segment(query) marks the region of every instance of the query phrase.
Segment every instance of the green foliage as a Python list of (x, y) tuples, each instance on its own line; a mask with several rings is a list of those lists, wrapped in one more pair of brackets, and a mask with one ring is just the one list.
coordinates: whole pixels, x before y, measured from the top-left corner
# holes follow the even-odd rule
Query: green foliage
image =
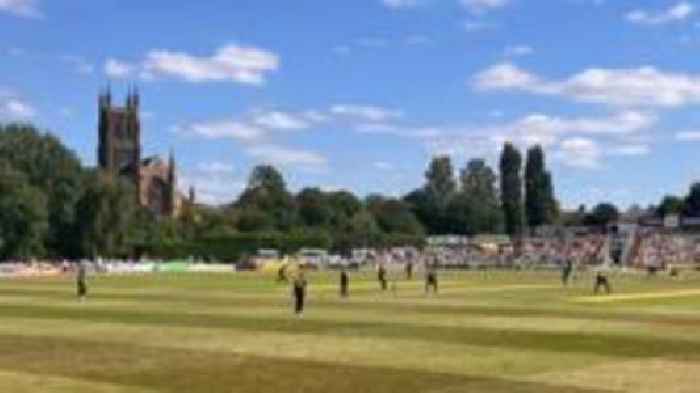
[(620, 216), (619, 210), (614, 204), (610, 203), (600, 203), (594, 207), (591, 213), (586, 216), (585, 223), (586, 225), (597, 226), (605, 226), (618, 220)]
[(659, 206), (655, 210), (658, 217), (664, 217), (668, 215), (675, 214), (682, 214), (685, 208), (685, 201), (681, 197), (670, 195), (666, 195), (662, 200)]
[(139, 247), (144, 253), (153, 257), (170, 258), (176, 258), (195, 257), (224, 262), (238, 262), (243, 256), (253, 255), (261, 248), (270, 248), (277, 249), (286, 254), (294, 253), (305, 247), (331, 248), (332, 242), (326, 233), (298, 233), (290, 234), (271, 232), (253, 232), (217, 237), (211, 237), (189, 240), (166, 242), (156, 242), (148, 244), (143, 244)]
[(276, 228), (275, 217), (270, 212), (264, 211), (259, 208), (248, 207), (250, 208), (241, 208), (237, 215), (237, 229), (243, 232), (252, 232), (271, 231)]
[(287, 189), (282, 175), (273, 166), (257, 166), (253, 171), (248, 181), (248, 185), (234, 206), (241, 211), (238, 228), (243, 231), (275, 229), (282, 230), (290, 230), (296, 223), (297, 219), (295, 202), (293, 197)]
[(81, 193), (83, 170), (75, 153), (65, 148), (57, 138), (49, 134), (43, 134), (31, 125), (16, 125), (0, 126), (0, 157), (10, 166), (22, 174), (27, 184), (45, 195), (47, 200), (48, 218), (48, 228), (45, 241), (47, 250), (50, 254), (58, 256), (74, 256), (76, 251), (66, 239), (70, 238), (75, 216), (75, 206)]
[(383, 197), (376, 195), (368, 198), (366, 203), (368, 210), (376, 220), (377, 225), (383, 232), (412, 235), (424, 235), (424, 229), (411, 209), (410, 205), (403, 201), (395, 199), (386, 199)]
[(503, 216), (498, 197), (496, 186), (497, 177), (493, 170), (481, 159), (473, 159), (467, 163), (466, 167), (462, 169), (460, 177), (461, 189), (452, 213), (461, 219), (460, 227), (464, 228), (464, 233), (468, 234), (489, 233), (501, 233), (503, 223)]
[(695, 183), (691, 185), (689, 193), (685, 200), (685, 214), (692, 217), (700, 217), (700, 183)]
[[(38, 131), (29, 124), (0, 127), (0, 169), (3, 173), (0, 224), (0, 257), (83, 257), (94, 256), (117, 257), (149, 252), (161, 256), (184, 257), (188, 255), (212, 256), (221, 259), (234, 259), (262, 247), (278, 248), (286, 252), (302, 246), (317, 246), (347, 252), (350, 248), (363, 246), (382, 247), (404, 244), (422, 245), (425, 234), (461, 234), (500, 233), (505, 229), (509, 234), (520, 234), (523, 226), (523, 204), (520, 153), (510, 144), (505, 145), (500, 165), (501, 174), (500, 197), (496, 174), (483, 160), (472, 160), (463, 168), (457, 181), (450, 156), (434, 157), (425, 173), (425, 185), (400, 199), (373, 195), (362, 201), (349, 191), (326, 192), (318, 188), (305, 188), (295, 195), (288, 190), (283, 176), (274, 166), (262, 165), (253, 169), (246, 188), (237, 200), (223, 207), (186, 206), (178, 218), (158, 217), (138, 205), (134, 188), (129, 181), (83, 168), (75, 154), (63, 146), (57, 138)], [(558, 209), (553, 194), (551, 175), (544, 168), (544, 154), (540, 148), (529, 150), (526, 176), (528, 222), (532, 225), (552, 222)], [(684, 208), (700, 213), (700, 187), (685, 200)]]
[(408, 203), (429, 234), (446, 234), (455, 233), (456, 221), (449, 210), (457, 192), (457, 185), (455, 180), (454, 171), (451, 160), (447, 155), (433, 158), (425, 175), (426, 183), (423, 187), (410, 193), (404, 197), (404, 201)]
[(546, 170), (544, 152), (541, 146), (537, 145), (528, 149), (527, 153), (525, 171), (525, 207), (527, 223), (533, 229), (539, 226), (553, 224), (557, 215), (557, 203), (554, 197), (554, 193), (551, 178), (551, 174)]
[(127, 181), (100, 173), (96, 173), (89, 177), (83, 194), (77, 204), (77, 213), (74, 233), (79, 245), (82, 255), (94, 257), (101, 256), (126, 256), (131, 253), (130, 244), (134, 242), (130, 237), (132, 226), (141, 224), (136, 220), (138, 210), (135, 191)]
[(504, 216), (505, 229), (506, 233), (512, 236), (521, 234), (523, 227), (523, 207), (522, 184), (521, 172), (522, 160), (520, 152), (510, 143), (505, 143), (500, 160), (501, 188), (501, 197)]
[(363, 207), (362, 202), (353, 194), (347, 191), (337, 191), (327, 194), (327, 201), (332, 214), (330, 224), (333, 229), (340, 231), (344, 231), (349, 229), (351, 220)]
[(298, 193), (295, 200), (299, 210), (299, 217), (302, 225), (310, 227), (324, 227), (330, 225), (333, 215), (333, 211), (330, 205), (329, 198), (318, 188), (305, 188)]
[(425, 174), (426, 182), (425, 188), (427, 196), (433, 205), (438, 209), (444, 210), (452, 199), (457, 188), (455, 180), (453, 167), (449, 156), (441, 156), (433, 159), (430, 164), (429, 168)]
[(44, 244), (48, 229), (48, 218), (47, 201), (41, 190), (29, 184), (23, 174), (10, 167), (7, 162), (0, 162), (0, 258), (24, 259), (36, 256), (42, 256), (45, 252)]

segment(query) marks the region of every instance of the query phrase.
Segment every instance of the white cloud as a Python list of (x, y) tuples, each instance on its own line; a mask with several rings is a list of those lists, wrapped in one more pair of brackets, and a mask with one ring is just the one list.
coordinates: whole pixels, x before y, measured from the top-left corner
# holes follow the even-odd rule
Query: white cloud
[(17, 98), (9, 97), (4, 98), (0, 97), (0, 118), (8, 120), (26, 120), (35, 117), (37, 112), (31, 105)]
[[(462, 127), (442, 129), (439, 136), (426, 139), (426, 146), (432, 154), (445, 154), (468, 157), (492, 157), (498, 154), (504, 142), (511, 141), (522, 148), (537, 144), (553, 152), (554, 157), (566, 165), (585, 168), (596, 168), (606, 155), (641, 155), (649, 153), (649, 147), (643, 142), (643, 138), (638, 138), (640, 132), (649, 128), (658, 121), (655, 115), (642, 112), (624, 111), (619, 113), (600, 117), (563, 117), (540, 114), (531, 114), (509, 122), (482, 126)], [(605, 150), (599, 146), (599, 142), (608, 145), (613, 141), (625, 141), (624, 145)]]
[(298, 116), (288, 113), (277, 111), (258, 113), (254, 118), (253, 122), (258, 126), (270, 129), (281, 130), (295, 130), (306, 129), (310, 127), (310, 124), (304, 119)]
[(538, 86), (542, 84), (538, 77), (525, 71), (510, 63), (502, 63), (490, 67), (478, 73), (472, 78), (472, 82), (475, 87), (480, 90), (521, 90), (538, 92)]
[(198, 57), (182, 52), (177, 52), (165, 50), (153, 50), (149, 52), (143, 64), (142, 77), (148, 78), (169, 77), (190, 82), (232, 82), (244, 84), (260, 85), (265, 82), (266, 73), (277, 70), (279, 66), (279, 59), (277, 55), (271, 52), (257, 48), (229, 45), (218, 49), (211, 57)]
[(327, 115), (318, 111), (312, 110), (307, 110), (309, 111), (305, 111), (302, 115), (309, 121), (315, 123), (320, 123), (325, 122), (329, 119)]
[(597, 169), (602, 167), (604, 156), (644, 156), (650, 154), (650, 146), (641, 144), (635, 145), (626, 145), (616, 146), (606, 149), (600, 146), (599, 142), (592, 139), (579, 137), (574, 137), (563, 141), (554, 153), (554, 158), (560, 161), (567, 166), (588, 169)]
[(700, 131), (684, 131), (680, 132), (678, 132), (675, 136), (676, 140), (684, 142), (699, 142), (700, 140)]
[(381, 0), (381, 3), (388, 8), (395, 9), (403, 9), (414, 8), (420, 4), (419, 0)]
[(330, 117), (324, 113), (312, 110), (294, 113), (275, 110), (254, 110), (238, 119), (233, 118), (223, 119), (213, 119), (180, 124), (171, 127), (172, 132), (185, 136), (193, 136), (208, 139), (234, 139), (249, 145), (266, 143), (270, 139), (275, 136), (275, 132), (306, 130), (328, 121)]
[(404, 127), (383, 123), (367, 123), (365, 124), (361, 124), (355, 127), (357, 132), (367, 134), (387, 134), (401, 137), (416, 138), (429, 138), (441, 136), (442, 130), (432, 127)]
[(380, 170), (385, 171), (389, 171), (394, 169), (394, 165), (393, 165), (390, 163), (383, 161), (373, 162), (373, 167)]
[(613, 155), (628, 156), (642, 156), (650, 154), (650, 148), (648, 145), (640, 144), (635, 144), (633, 145), (625, 145), (614, 147), (610, 149), (609, 154)]
[(629, 22), (634, 23), (648, 25), (660, 25), (668, 23), (682, 21), (687, 19), (696, 11), (696, 7), (692, 4), (686, 1), (682, 1), (664, 11), (650, 11), (638, 9), (630, 12), (625, 16)]
[(547, 80), (523, 70), (510, 63), (501, 63), (488, 68), (476, 74), (471, 81), (476, 90), (488, 91), (492, 90), (519, 91), (535, 94), (564, 96), (581, 102), (600, 103), (616, 106), (669, 107), (676, 107), (694, 103), (700, 103), (700, 76), (694, 74), (672, 73), (664, 73), (653, 67), (644, 67), (629, 69), (613, 69), (591, 68), (562, 80)]
[(43, 14), (38, 7), (38, 2), (35, 0), (0, 0), (0, 12), (4, 12), (12, 14), (18, 16), (30, 18), (43, 18)]
[(190, 186), (195, 187), (197, 202), (215, 205), (219, 205), (232, 202), (245, 188), (246, 184), (244, 180), (237, 178), (230, 173), (217, 172), (213, 173), (209, 172), (204, 172), (199, 169), (192, 173), (181, 176), (178, 180), (181, 189), (186, 193)]
[(568, 118), (553, 117), (540, 114), (533, 114), (525, 117), (511, 126), (515, 130), (526, 130), (532, 132), (543, 132), (559, 134), (564, 133), (612, 134), (626, 134), (646, 129), (655, 124), (657, 120), (656, 116), (646, 113), (631, 111), (626, 111), (608, 117), (596, 118), (590, 117)]
[(174, 131), (180, 134), (200, 136), (209, 139), (225, 139), (229, 138), (244, 141), (254, 141), (259, 139), (265, 135), (265, 130), (261, 128), (246, 123), (229, 120), (197, 122), (189, 124), (175, 127)]
[(514, 57), (525, 56), (530, 55), (534, 53), (534, 49), (532, 47), (525, 45), (520, 45), (516, 46), (511, 46), (504, 49), (504, 55), (508, 57)]
[(469, 10), (474, 13), (483, 13), (491, 10), (503, 8), (509, 4), (509, 0), (460, 0), (460, 4)]
[(602, 151), (598, 144), (593, 139), (578, 137), (563, 140), (558, 150), (554, 153), (554, 159), (561, 160), (564, 165), (573, 167), (589, 169), (598, 169), (601, 165)]
[(234, 172), (234, 168), (233, 165), (228, 164), (216, 161), (211, 162), (207, 162), (199, 163), (197, 166), (198, 171), (209, 174), (230, 174)]
[[(615, 113), (599, 116), (555, 116), (538, 113), (533, 113), (513, 120), (483, 125), (463, 126), (428, 126), (420, 127), (399, 125), (387, 122), (372, 122), (360, 123), (355, 126), (356, 132), (367, 134), (383, 134), (406, 138), (413, 138), (421, 140), (430, 155), (445, 154), (461, 157), (496, 157), (505, 141), (511, 141), (522, 148), (538, 144), (551, 151), (563, 161), (570, 160), (569, 166), (592, 168), (597, 167), (597, 160), (614, 155), (644, 155), (650, 152), (647, 138), (641, 133), (649, 129), (659, 121), (655, 114), (641, 111), (625, 110)], [(582, 150), (587, 148), (581, 157), (573, 157), (574, 149)], [(599, 142), (614, 147), (604, 150), (598, 146)]]
[(183, 52), (179, 52), (160, 49), (150, 51), (139, 65), (133, 65), (110, 58), (105, 65), (105, 71), (108, 76), (116, 78), (123, 78), (136, 73), (142, 80), (152, 80), (160, 78), (171, 78), (193, 83), (206, 82), (229, 82), (254, 85), (260, 85), (265, 82), (267, 73), (277, 70), (279, 66), (279, 59), (277, 55), (271, 52), (257, 48), (232, 45), (228, 45), (217, 50), (211, 57), (199, 57)]
[(323, 155), (310, 151), (298, 149), (293, 149), (275, 145), (260, 145), (247, 148), (246, 152), (253, 157), (262, 161), (283, 166), (294, 165), (309, 167), (325, 167), (327, 164), (327, 160)]
[(374, 122), (379, 122), (392, 119), (399, 118), (402, 116), (402, 112), (375, 106), (354, 105), (346, 104), (340, 104), (332, 106), (330, 112), (335, 115), (352, 117)]
[(134, 71), (135, 67), (131, 64), (115, 59), (111, 58), (106, 61), (104, 68), (104, 73), (110, 78), (117, 79), (121, 79), (129, 77)]

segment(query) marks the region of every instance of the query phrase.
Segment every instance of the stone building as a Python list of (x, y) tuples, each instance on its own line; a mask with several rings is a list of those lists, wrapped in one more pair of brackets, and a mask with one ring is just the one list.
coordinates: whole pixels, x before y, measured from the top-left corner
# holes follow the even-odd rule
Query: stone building
[[(129, 91), (126, 100), (125, 106), (121, 107), (112, 104), (111, 92), (107, 90), (99, 95), (98, 103), (99, 109), (98, 132), (98, 165), (100, 169), (116, 176), (122, 176), (130, 180), (136, 188), (139, 204), (147, 208), (159, 216), (174, 217), (179, 215), (184, 205), (195, 202), (183, 196), (178, 190), (176, 165), (174, 155), (171, 150), (169, 159), (166, 163), (158, 156), (142, 158), (140, 112), (140, 96), (138, 91)], [(194, 198), (194, 190), (190, 190), (190, 198)]]

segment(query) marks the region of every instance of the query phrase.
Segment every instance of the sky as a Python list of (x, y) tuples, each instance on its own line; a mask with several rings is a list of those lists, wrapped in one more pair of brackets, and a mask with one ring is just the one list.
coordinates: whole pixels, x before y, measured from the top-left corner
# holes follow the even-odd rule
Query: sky
[(0, 0), (0, 122), (29, 121), (59, 136), (88, 165), (96, 165), (97, 94), (109, 83), (115, 102), (122, 102), (130, 85), (137, 85), (141, 93), (143, 153), (165, 155), (172, 149), (176, 155), (182, 189), (194, 184), (200, 201), (216, 204), (233, 200), (245, 186), (250, 171), (256, 164), (270, 163), (281, 169), (293, 191), (307, 186), (400, 196), (422, 185), (426, 167), (432, 156), (449, 154), (457, 170), (473, 158), (483, 158), (496, 167), (503, 141), (512, 141), (522, 148), (537, 143), (545, 148), (559, 198), (566, 209), (607, 200), (623, 206), (658, 202), (664, 194), (684, 194), (692, 181), (700, 180), (700, 163), (696, 164), (700, 137), (700, 1), (580, 0), (310, 0), (290, 1), (268, 0), (148, 1), (126, 0)]

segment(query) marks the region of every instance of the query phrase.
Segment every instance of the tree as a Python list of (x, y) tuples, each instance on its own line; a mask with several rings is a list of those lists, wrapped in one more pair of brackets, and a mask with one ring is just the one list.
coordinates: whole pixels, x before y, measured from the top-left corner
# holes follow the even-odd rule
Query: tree
[(575, 211), (566, 212), (562, 212), (560, 220), (562, 225), (567, 226), (580, 226), (585, 225), (587, 214), (587, 210), (585, 205), (581, 204)]
[(501, 188), (501, 198), (504, 217), (505, 230), (507, 234), (513, 236), (521, 234), (523, 226), (523, 216), (522, 185), (521, 172), (522, 158), (520, 152), (511, 143), (507, 142), (504, 146), (500, 160)]
[(337, 191), (327, 194), (326, 198), (332, 215), (331, 217), (330, 224), (333, 229), (340, 231), (348, 230), (350, 226), (350, 221), (362, 208), (362, 203), (355, 195), (347, 191)]
[(281, 174), (274, 167), (267, 165), (254, 167), (246, 188), (234, 206), (245, 215), (252, 214), (245, 211), (248, 210), (256, 210), (256, 215), (262, 214), (269, 215), (269, 220), (266, 219), (262, 221), (273, 223), (274, 228), (281, 230), (289, 230), (296, 224), (296, 208), (294, 199), (291, 194), (287, 191), (286, 184)]
[(136, 196), (134, 187), (127, 181), (102, 172), (89, 176), (86, 184), (85, 191), (77, 204), (77, 212), (74, 232), (83, 255), (91, 257), (103, 256), (108, 257), (126, 256), (130, 253), (133, 240), (130, 235), (134, 225), (139, 225), (136, 221), (137, 213), (139, 209), (136, 203)]
[(471, 234), (482, 233), (499, 233), (502, 229), (503, 216), (500, 207), (496, 185), (497, 178), (494, 172), (483, 159), (473, 159), (461, 170), (460, 179), (460, 190), (452, 202), (449, 211), (458, 220), (457, 228), (461, 230), (455, 233)]
[(276, 224), (274, 220), (274, 216), (257, 208), (246, 208), (238, 211), (237, 219), (237, 229), (243, 232), (264, 232), (276, 229)]
[(403, 197), (404, 202), (406, 202), (429, 234), (434, 234), (438, 233), (438, 228), (440, 228), (440, 222), (441, 218), (435, 214), (435, 210), (429, 199), (428, 194), (424, 187), (419, 189), (415, 190)]
[(180, 217), (180, 221), (183, 221), (184, 231), (190, 239), (198, 239), (216, 237), (221, 237), (236, 234), (237, 232), (236, 226), (239, 218), (233, 208), (229, 207), (217, 207), (211, 206), (198, 205), (190, 207), (188, 214)]
[(656, 207), (655, 212), (658, 217), (664, 217), (668, 215), (680, 214), (684, 212), (685, 206), (685, 201), (681, 197), (670, 195), (665, 195), (662, 200), (658, 207)]
[(455, 196), (457, 188), (451, 159), (447, 156), (434, 157), (429, 166), (425, 174), (426, 183), (423, 187), (410, 193), (403, 198), (406, 202), (410, 204), (415, 214), (426, 229), (429, 234), (447, 234), (453, 231), (455, 226), (454, 218), (449, 212), (449, 206)]
[(17, 171), (23, 174), (25, 181), (32, 187), (44, 193), (47, 200), (48, 222), (48, 231), (45, 240), (48, 253), (54, 256), (75, 256), (77, 251), (72, 247), (72, 243), (65, 240), (71, 238), (77, 201), (80, 196), (84, 172), (75, 153), (66, 148), (57, 138), (47, 133), (41, 133), (35, 127), (28, 125), (13, 124), (4, 127), (0, 125), (0, 156)]
[(590, 214), (587, 215), (585, 222), (586, 225), (595, 226), (599, 226), (603, 227), (615, 222), (619, 219), (620, 215), (618, 208), (614, 204), (610, 203), (600, 203), (594, 207)]
[(0, 163), (0, 259), (13, 258), (25, 259), (31, 257), (43, 255), (45, 251), (44, 243), (48, 230), (48, 219), (47, 200), (42, 192), (28, 183), (22, 174), (10, 167), (8, 163)]
[(382, 232), (373, 215), (368, 210), (360, 210), (352, 219), (350, 223), (350, 234), (355, 239), (354, 243), (369, 246), (375, 244), (381, 238)]
[(541, 146), (536, 145), (527, 150), (525, 170), (525, 209), (528, 226), (533, 229), (539, 226), (552, 224), (556, 215), (556, 202), (554, 195), (551, 179), (551, 174), (545, 169), (545, 157), (544, 152)]
[(383, 232), (391, 234), (422, 235), (425, 231), (408, 204), (400, 200), (389, 198), (389, 199), (376, 195), (374, 195), (367, 198), (367, 210), (372, 213), (379, 227)]
[(443, 210), (447, 207), (456, 190), (456, 183), (454, 177), (454, 170), (449, 156), (440, 156), (434, 158), (431, 162), (428, 169), (425, 174), (426, 182), (425, 189), (431, 202), (438, 211)]
[(300, 221), (304, 225), (310, 227), (324, 227), (330, 224), (333, 214), (331, 207), (325, 194), (318, 188), (305, 188), (298, 193), (296, 197), (296, 203), (298, 207)]
[(685, 215), (692, 217), (700, 217), (700, 183), (693, 183), (690, 188), (688, 195), (685, 200)]
[(496, 183), (497, 177), (491, 167), (489, 167), (483, 159), (471, 159), (461, 171), (460, 175), (461, 191), (483, 198), (487, 199), (498, 204), (497, 197)]

